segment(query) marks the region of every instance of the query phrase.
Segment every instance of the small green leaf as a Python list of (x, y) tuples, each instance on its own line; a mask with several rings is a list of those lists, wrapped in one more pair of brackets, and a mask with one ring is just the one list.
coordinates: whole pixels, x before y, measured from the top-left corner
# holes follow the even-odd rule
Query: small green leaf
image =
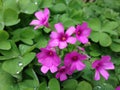
[(15, 74), (19, 74), (23, 69), (26, 65), (27, 65), (34, 59), (35, 55), (35, 53), (29, 53), (27, 54), (22, 57), (20, 56), (17, 58), (5, 61), (2, 66), (3, 70), (4, 70), (14, 76)]
[(32, 39), (36, 36), (35, 35), (33, 30), (29, 30), (32, 28), (28, 29), (30, 28), (24, 28), (22, 32), (20, 33), (20, 37), (26, 39)]
[(33, 40), (29, 39), (25, 39), (21, 38), (21, 41), (29, 45), (32, 45), (33, 44)]
[(94, 87), (93, 90), (115, 90), (112, 85), (106, 83), (102, 83), (102, 84)]
[(107, 34), (105, 33), (100, 33), (100, 36), (99, 41), (100, 45), (106, 47), (111, 45), (112, 41), (111, 37)]
[[(0, 90), (13, 90), (13, 85), (14, 81), (13, 77), (9, 74), (2, 70), (1, 65), (0, 63), (0, 81), (2, 81), (0, 84)], [(14, 88), (14, 90), (15, 90), (15, 89)]]
[(41, 0), (40, 7), (43, 8), (48, 7), (48, 8), (52, 7), (53, 3), (53, 0)]
[(59, 3), (55, 5), (51, 8), (52, 11), (56, 13), (60, 13), (65, 12), (66, 8), (66, 5), (63, 3)]
[(116, 52), (120, 52), (120, 44), (118, 43), (113, 42), (110, 46), (110, 47), (112, 50), (112, 51)]
[(21, 53), (21, 55), (23, 55), (31, 51), (35, 48), (35, 44), (34, 46), (30, 46), (22, 44), (20, 44), (19, 47), (19, 49)]
[(99, 32), (93, 31), (92, 32), (90, 36), (90, 39), (95, 42), (98, 42), (100, 37), (100, 36)]
[(48, 84), (49, 88), (49, 90), (60, 90), (60, 86), (58, 80), (55, 78), (54, 78), (50, 80)]
[(18, 14), (15, 10), (11, 9), (7, 8), (9, 9), (5, 9), (4, 12), (4, 22), (6, 26), (10, 26), (16, 24), (20, 21), (18, 18)]
[(78, 82), (74, 79), (69, 79), (65, 81), (62, 83), (63, 88), (69, 90), (70, 89), (71, 90), (75, 90), (76, 87)]
[(17, 1), (15, 0), (3, 0), (3, 5), (4, 9), (10, 8), (18, 12), (19, 14), (19, 8), (17, 4)]
[(109, 22), (105, 22), (102, 27), (103, 32), (104, 31), (108, 31), (113, 30), (119, 26), (119, 24), (117, 22), (113, 21), (107, 21)]
[(92, 90), (92, 86), (87, 82), (85, 81), (81, 81), (78, 85), (76, 89), (77, 90)]
[(20, 90), (36, 90), (38, 87), (37, 88), (34, 82), (34, 80), (31, 80), (27, 79), (29, 80), (25, 80), (22, 82), (18, 83)]
[(33, 13), (37, 10), (38, 6), (38, 5), (33, 2), (31, 1), (33, 0), (19, 0), (18, 3), (21, 10), (21, 12), (27, 13), (28, 14), (32, 14)]
[(11, 49), (11, 45), (9, 41), (5, 40), (6, 41), (0, 41), (0, 49), (4, 50), (8, 50)]
[(46, 28), (45, 26), (44, 30), (46, 33), (50, 33), (51, 31), (51, 29), (50, 28)]
[(42, 82), (41, 84), (40, 82), (39, 89), (40, 90), (48, 90), (47, 87), (47, 86), (46, 82)]
[(90, 29), (91, 27), (93, 31), (97, 31), (101, 30), (101, 23), (99, 19), (97, 18), (93, 18), (95, 19), (92, 19), (89, 21), (88, 22)]
[(9, 37), (8, 31), (7, 33), (5, 30), (0, 30), (0, 41), (3, 40), (7, 40)]

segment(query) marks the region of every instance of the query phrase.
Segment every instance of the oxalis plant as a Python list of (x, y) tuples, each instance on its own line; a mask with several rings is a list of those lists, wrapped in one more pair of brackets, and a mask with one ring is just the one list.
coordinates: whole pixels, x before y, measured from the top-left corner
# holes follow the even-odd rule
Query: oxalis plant
[(0, 90), (120, 90), (120, 43), (120, 14), (119, 16), (120, 0), (0, 0), (0, 79), (1, 81), (0, 86)]

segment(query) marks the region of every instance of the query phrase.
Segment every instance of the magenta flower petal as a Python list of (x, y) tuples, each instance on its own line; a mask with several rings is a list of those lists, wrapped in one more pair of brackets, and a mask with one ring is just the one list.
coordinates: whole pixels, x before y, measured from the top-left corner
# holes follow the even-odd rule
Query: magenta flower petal
[(85, 22), (83, 22), (81, 26), (81, 30), (86, 29), (88, 26), (89, 25)]
[(100, 74), (107, 80), (108, 80), (109, 74), (106, 70), (101, 68), (102, 69), (99, 69)]
[(45, 74), (48, 72), (49, 68), (45, 66), (42, 66), (41, 69), (41, 71)]
[(40, 23), (40, 21), (38, 20), (34, 20), (29, 24), (32, 25), (39, 25)]
[(100, 59), (104, 62), (109, 62), (111, 59), (111, 57), (107, 55), (108, 56), (102, 56), (102, 59)]
[(57, 67), (53, 66), (51, 68), (50, 66), (50, 71), (53, 73), (57, 71)]
[(76, 28), (72, 26), (68, 28), (66, 32), (67, 35), (70, 36), (74, 33), (76, 29), (74, 29)]
[(116, 86), (118, 87), (114, 90), (120, 90), (120, 86)]
[(115, 69), (114, 64), (110, 62), (108, 63), (103, 64), (103, 68), (109, 70), (111, 70)]
[(83, 58), (84, 59), (87, 59), (86, 55), (80, 54), (78, 52), (74, 51), (72, 52), (71, 52), (65, 55), (64, 61), (64, 65), (68, 67), (70, 67), (70, 71), (73, 72), (75, 71), (73, 70), (78, 70), (79, 71), (83, 70), (85, 68), (85, 64), (82, 63)]
[(53, 39), (49, 41), (49, 45), (50, 47), (54, 47), (59, 45), (59, 43), (58, 39)]
[(39, 11), (35, 13), (35, 17), (39, 20), (35, 20), (31, 21), (30, 25), (32, 25), (36, 27), (33, 29), (37, 29), (42, 26), (49, 27), (48, 18), (49, 20), (49, 15), (50, 13), (48, 8), (45, 8), (44, 11)]
[(75, 44), (76, 42), (76, 38), (72, 37), (69, 37), (67, 40), (67, 42), (71, 44)]
[(96, 80), (100, 80), (100, 75), (98, 70), (95, 71), (95, 75), (94, 79)]
[(45, 48), (41, 48), (41, 52), (40, 52), (36, 55), (38, 59), (38, 62), (42, 64), (43, 66), (42, 65), (41, 70), (43, 73), (47, 73), (49, 69), (51, 69), (49, 70), (53, 73), (57, 71), (57, 67), (59, 66), (60, 62), (60, 58), (57, 54), (55, 50), (55, 49), (48, 47), (50, 48), (47, 47)]
[(66, 48), (67, 47), (67, 43), (65, 42), (60, 42), (59, 44), (59, 48), (62, 49)]
[(64, 33), (64, 28), (62, 24), (63, 23), (58, 23), (56, 24), (55, 25), (55, 29), (56, 29), (58, 33)]
[(88, 37), (90, 36), (91, 30), (92, 29), (88, 28), (88, 26), (86, 22), (85, 22), (81, 25), (78, 24), (76, 27), (76, 32), (75, 30), (76, 36), (76, 37), (78, 40), (79, 41), (84, 44), (88, 43)]
[(50, 12), (48, 8), (45, 8), (44, 10), (44, 14), (47, 16), (49, 16)]
[(78, 40), (84, 44), (88, 43), (88, 38), (84, 37), (86, 36), (81, 36), (81, 38), (80, 36)]
[(81, 62), (77, 62), (76, 65), (77, 70), (80, 71), (84, 69), (85, 68), (85, 64), (84, 64)]
[(58, 38), (58, 33), (53, 31), (52, 31), (50, 35), (50, 39), (51, 37), (53, 39)]
[[(108, 80), (109, 74), (106, 70), (110, 70), (114, 69), (114, 65), (111, 61), (110, 62), (111, 58), (110, 56), (101, 56), (103, 57), (99, 60), (95, 60), (92, 64), (92, 69), (93, 67), (96, 71), (97, 74), (98, 72), (107, 80)], [(97, 79), (96, 78), (96, 80), (97, 80)]]
[(35, 13), (35, 15), (38, 20), (42, 20), (44, 16), (44, 13), (41, 11), (39, 11)]
[(66, 74), (62, 74), (60, 77), (60, 81), (63, 81), (67, 79), (67, 78)]

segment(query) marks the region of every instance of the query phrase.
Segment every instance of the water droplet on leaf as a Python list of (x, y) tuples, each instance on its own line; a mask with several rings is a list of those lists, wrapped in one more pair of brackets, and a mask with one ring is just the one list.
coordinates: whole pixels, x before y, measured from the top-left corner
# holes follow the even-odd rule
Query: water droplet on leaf
[(21, 62), (20, 61), (18, 65), (20, 66), (23, 66), (23, 63)]
[(39, 2), (35, 2), (35, 5), (39, 4), (37, 3)]
[(17, 71), (16, 74), (19, 74), (21, 72)]

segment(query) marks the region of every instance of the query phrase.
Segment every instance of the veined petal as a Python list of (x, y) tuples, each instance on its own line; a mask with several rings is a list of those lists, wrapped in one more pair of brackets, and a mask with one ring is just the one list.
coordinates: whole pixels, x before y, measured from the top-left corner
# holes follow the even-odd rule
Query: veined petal
[(59, 48), (62, 49), (66, 48), (67, 47), (67, 43), (65, 42), (60, 42), (59, 44)]
[(53, 39), (58, 38), (58, 33), (53, 31), (52, 31), (50, 35), (50, 39), (51, 37)]
[(40, 21), (38, 20), (32, 20), (30, 24), (31, 25), (40, 25)]
[(35, 30), (42, 26), (43, 25), (39, 25), (37, 26), (34, 27)]
[(58, 79), (60, 77), (60, 73), (58, 72), (55, 77)]
[(82, 28), (83, 30), (87, 28), (88, 26), (89, 25), (85, 22), (83, 22), (81, 26), (81, 30)]
[(71, 44), (75, 44), (76, 42), (76, 38), (74, 37), (69, 37), (67, 40), (67, 42)]
[(100, 63), (100, 60), (95, 60), (92, 64), (92, 68), (94, 68), (95, 70), (96, 66)]
[(110, 70), (111, 68), (111, 70), (115, 68), (113, 63), (111, 62), (107, 63), (103, 63), (103, 66), (101, 66), (105, 69)]
[(94, 79), (96, 80), (100, 80), (100, 75), (98, 70), (96, 70), (95, 73)]
[(60, 81), (63, 81), (67, 79), (67, 78), (66, 74), (61, 74), (60, 77)]
[(101, 68), (99, 68), (99, 71), (102, 76), (107, 80), (108, 80), (109, 74), (105, 69)]
[(83, 63), (79, 61), (80, 62), (76, 62), (76, 67), (78, 71), (80, 71), (84, 69), (85, 68), (85, 64), (83, 64)]
[(75, 28), (76, 27), (72, 26), (68, 28), (66, 32), (67, 35), (70, 36), (75, 32)]
[(48, 72), (49, 68), (50, 67), (42, 66), (41, 69), (41, 71), (45, 74)]
[(87, 28), (80, 34), (87, 37), (90, 36), (91, 30), (90, 28)]
[(44, 11), (44, 15), (49, 15), (50, 13), (49, 9), (47, 8), (45, 8)]
[(58, 39), (53, 39), (49, 41), (49, 45), (47, 46), (54, 47), (59, 45), (59, 43)]
[(73, 63), (70, 68), (70, 71), (73, 72), (74, 72), (75, 69), (76, 71), (76, 63)]
[(111, 59), (112, 58), (108, 55), (104, 56), (103, 55), (101, 61), (105, 62), (109, 62)]
[(58, 33), (64, 33), (64, 28), (62, 24), (63, 23), (58, 23), (56, 24), (55, 25), (55, 29), (56, 29)]
[(43, 19), (44, 15), (45, 14), (41, 11), (39, 11), (35, 13), (36, 18), (41, 21)]
[(88, 38), (84, 36), (80, 36), (78, 39), (81, 43), (85, 44), (88, 43)]
[(53, 64), (51, 68), (50, 66), (50, 70), (53, 74), (54, 73), (58, 70), (57, 67), (56, 68)]

